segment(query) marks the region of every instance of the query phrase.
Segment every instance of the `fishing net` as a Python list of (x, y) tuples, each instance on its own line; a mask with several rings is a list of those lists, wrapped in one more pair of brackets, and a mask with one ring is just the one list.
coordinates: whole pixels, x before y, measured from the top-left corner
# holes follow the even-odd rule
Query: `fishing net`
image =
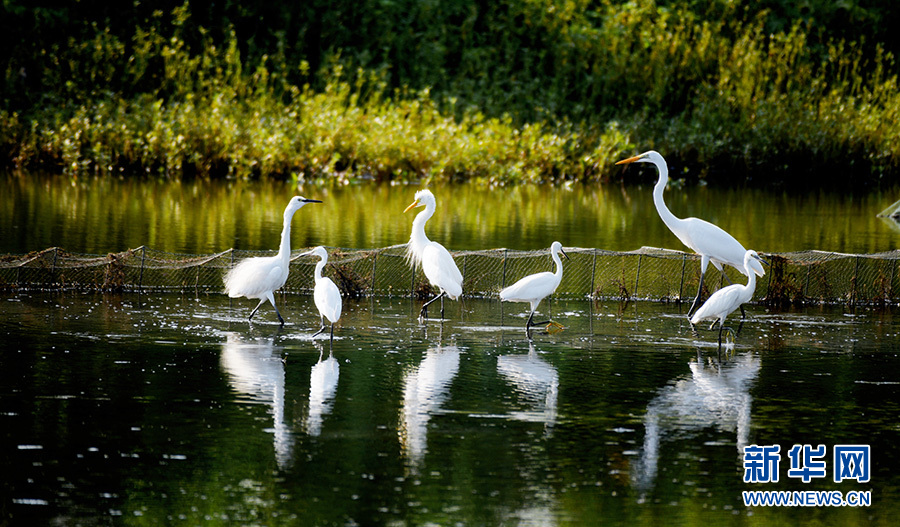
[[(242, 259), (274, 253), (230, 250), (212, 255), (175, 254), (140, 247), (122, 252), (99, 255), (71, 253), (57, 247), (27, 254), (0, 256), (0, 290), (59, 290), (130, 291), (186, 291), (222, 293), (224, 273)], [(900, 251), (871, 254), (850, 254), (814, 251), (762, 255), (770, 263), (765, 276), (758, 280), (754, 301), (776, 305), (820, 303), (875, 304), (898, 303), (900, 296), (896, 269)], [(567, 248), (568, 260), (563, 259), (564, 275), (556, 294), (560, 298), (678, 301), (694, 299), (699, 283), (699, 256), (679, 251), (645, 247), (635, 251), (621, 252), (584, 248)], [(325, 274), (335, 281), (345, 296), (423, 296), (434, 293), (420, 270), (413, 271), (407, 261), (405, 244), (370, 250), (331, 248)], [(470, 297), (496, 297), (500, 289), (531, 273), (555, 270), (548, 250), (522, 251), (495, 249), (452, 253), (464, 277), (463, 294)], [(300, 255), (304, 250), (293, 251), (289, 276), (283, 290), (288, 293), (312, 293), (313, 271), (318, 258)], [(731, 268), (726, 268), (727, 279), (710, 266), (704, 285), (706, 295), (732, 281), (743, 284), (747, 278)]]

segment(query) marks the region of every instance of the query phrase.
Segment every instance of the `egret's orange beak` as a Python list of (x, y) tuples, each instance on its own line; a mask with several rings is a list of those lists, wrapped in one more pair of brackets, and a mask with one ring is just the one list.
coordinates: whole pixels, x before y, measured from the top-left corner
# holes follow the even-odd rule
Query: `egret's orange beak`
[(405, 213), (417, 206), (419, 205), (418, 200), (414, 200), (409, 206), (408, 205), (404, 211), (404, 213)]
[(615, 165), (619, 165), (631, 163), (637, 161), (642, 156), (636, 156), (621, 160), (615, 163)]

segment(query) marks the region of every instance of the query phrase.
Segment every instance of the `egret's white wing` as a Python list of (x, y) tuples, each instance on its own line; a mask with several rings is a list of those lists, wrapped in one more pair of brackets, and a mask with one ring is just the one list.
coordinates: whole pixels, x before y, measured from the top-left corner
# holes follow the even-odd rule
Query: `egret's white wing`
[(462, 287), (463, 277), (449, 251), (437, 242), (430, 242), (425, 248), (423, 252), (422, 265), (424, 273), (431, 283), (443, 290), (452, 299), (459, 297), (462, 293)]

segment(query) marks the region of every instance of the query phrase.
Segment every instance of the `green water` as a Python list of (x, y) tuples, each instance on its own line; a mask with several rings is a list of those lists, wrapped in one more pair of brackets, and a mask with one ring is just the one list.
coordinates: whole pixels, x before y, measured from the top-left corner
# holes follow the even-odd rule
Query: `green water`
[[(679, 306), (645, 302), (628, 304), (555, 301), (542, 305), (566, 330), (524, 337), (524, 307), (483, 300), (448, 302), (445, 321), (417, 322), (418, 302), (393, 297), (347, 302), (333, 342), (310, 336), (319, 324), (309, 296), (278, 297), (288, 324), (280, 329), (270, 308), (264, 308), (252, 326), (244, 320), (254, 302), (222, 296), (45, 294), (0, 296), (0, 462), (3, 466), (0, 516), (15, 524), (269, 524), (376, 525), (471, 524), (578, 525), (888, 525), (900, 515), (900, 448), (897, 444), (900, 358), (896, 348), (900, 330), (893, 312), (824, 308), (778, 313), (751, 305), (734, 347), (717, 354), (714, 331), (692, 334)], [(796, 444), (862, 444), (871, 446), (871, 481), (833, 483), (830, 460), (828, 477), (805, 483), (787, 476), (789, 448)], [(741, 490), (872, 491), (869, 507), (744, 507)], [(744, 484), (741, 447), (781, 444), (780, 482)]]
[[(566, 330), (525, 338), (525, 306), (475, 299), (448, 303), (445, 321), (417, 322), (420, 302), (403, 298), (347, 299), (334, 342), (310, 337), (319, 324), (310, 296), (278, 295), (288, 325), (279, 328), (269, 305), (249, 325), (245, 320), (256, 301), (210, 296), (4, 293), (0, 305), (0, 525), (82, 524), (565, 525), (608, 523), (622, 525), (891, 525), (900, 513), (900, 449), (897, 444), (900, 386), (897, 311), (824, 307), (778, 313), (750, 305), (733, 347), (718, 354), (715, 331), (692, 332), (680, 305), (645, 302), (623, 304), (557, 300), (541, 304)], [(275, 249), (284, 205), (295, 192), (324, 201), (296, 213), (292, 244), (366, 248), (405, 243), (413, 216), (402, 213), (418, 186), (293, 187), (280, 183), (90, 179), (77, 181), (31, 174), (0, 177), (0, 255), (59, 246), (71, 252), (107, 253), (145, 245), (164, 251), (207, 254), (229, 249)], [(644, 246), (683, 249), (657, 216), (648, 185), (491, 188), (470, 185), (434, 188), (439, 206), (426, 231), (451, 249), (546, 248), (555, 239), (566, 245), (626, 251)], [(714, 221), (751, 247), (767, 253), (809, 249), (869, 253), (896, 249), (900, 229), (875, 215), (898, 198), (894, 193), (793, 195), (771, 189), (670, 188), (665, 196), (674, 213)], [(830, 461), (827, 476), (805, 483), (787, 476), (789, 450), (794, 445), (870, 445), (871, 481), (834, 483)], [(871, 491), (872, 504), (864, 507), (746, 507), (740, 493), (746, 490)], [(779, 483), (743, 483), (742, 448), (750, 444), (782, 446)]]
[[(34, 174), (0, 176), (0, 253), (20, 254), (55, 246), (77, 253), (105, 254), (143, 246), (165, 251), (194, 254), (210, 254), (229, 249), (277, 250), (284, 206), (295, 193), (324, 200), (324, 204), (305, 207), (294, 217), (292, 241), (295, 247), (319, 245), (350, 248), (374, 248), (407, 242), (413, 213), (402, 213), (419, 187), (364, 184), (341, 187), (296, 187), (276, 182), (171, 181), (113, 178), (77, 180)], [(436, 215), (427, 224), (428, 235), (453, 250), (505, 248), (527, 250), (549, 247), (555, 239), (568, 246), (630, 251), (644, 246), (684, 249), (659, 219), (652, 203), (652, 185), (642, 185), (540, 186), (490, 188), (473, 185), (434, 188), (438, 203)], [(696, 216), (718, 224), (748, 247), (767, 253), (813, 249), (855, 253), (872, 253), (896, 249), (900, 237), (900, 227), (875, 216), (900, 197), (900, 190), (871, 192), (863, 195), (815, 192), (792, 194), (766, 189), (727, 189), (691, 186), (668, 188), (665, 197), (672, 211), (680, 217)]]

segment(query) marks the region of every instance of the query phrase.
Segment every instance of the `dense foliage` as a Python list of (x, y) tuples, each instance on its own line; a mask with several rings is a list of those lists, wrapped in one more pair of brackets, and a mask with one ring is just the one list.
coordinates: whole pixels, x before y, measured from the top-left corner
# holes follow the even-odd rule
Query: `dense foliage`
[(662, 151), (677, 173), (728, 183), (752, 177), (767, 183), (806, 181), (813, 172), (824, 182), (867, 184), (884, 182), (900, 171), (900, 100), (894, 56), (899, 40), (889, 29), (897, 24), (900, 7), (861, 0), (842, 2), (749, 2), (721, 0), (632, 1), (542, 0), (363, 1), (136, 3), (124, 7), (94, 0), (60, 2), (56, 7), (36, 7), (20, 0), (5, 0), (0, 18), (3, 76), (0, 86), (0, 158), (21, 167), (48, 167), (74, 175), (147, 172), (172, 176), (205, 175), (399, 179), (478, 179), (494, 182), (604, 179), (619, 173), (611, 163), (624, 155), (651, 148)]

